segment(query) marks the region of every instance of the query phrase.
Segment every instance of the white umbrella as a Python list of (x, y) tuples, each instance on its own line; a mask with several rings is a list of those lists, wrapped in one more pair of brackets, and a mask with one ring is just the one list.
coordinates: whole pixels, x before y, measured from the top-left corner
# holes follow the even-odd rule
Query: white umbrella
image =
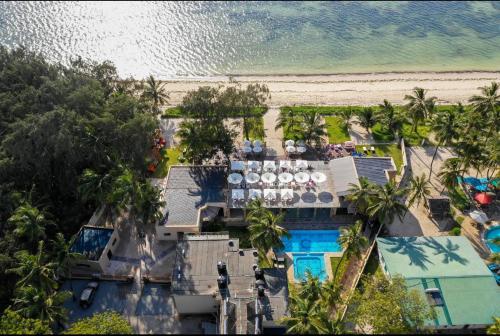
[(293, 198), (293, 190), (291, 189), (281, 189), (281, 198), (284, 200), (289, 200)]
[(244, 141), (243, 144), (245, 147), (249, 147), (253, 144), (252, 143), (251, 141), (247, 139), (247, 140)]
[(483, 211), (475, 210), (468, 214), (475, 222), (482, 224), (484, 224), (489, 220), (487, 216)]
[(268, 200), (270, 199), (272, 200), (276, 199), (276, 189), (264, 189), (264, 198)]
[(311, 180), (315, 182), (316, 183), (321, 183), (325, 182), (327, 178), (326, 175), (320, 172), (315, 172), (311, 174)]
[(253, 145), (257, 147), (261, 147), (262, 146), (262, 142), (259, 140), (254, 140), (253, 143)]
[(307, 150), (307, 148), (303, 146), (298, 146), (296, 149), (297, 152), (303, 154), (301, 153), (305, 153)]
[(296, 174), (295, 173), (294, 178), (297, 183), (304, 183), (308, 182), (310, 178), (309, 174), (308, 174), (304, 172), (300, 172)]
[(232, 192), (232, 199), (235, 200), (240, 200), (244, 199), (244, 190), (242, 189), (233, 189)]
[(287, 146), (286, 149), (287, 152), (290, 153), (294, 153), (296, 150), (297, 149), (293, 146)]
[(227, 181), (231, 184), (238, 184), (242, 182), (243, 178), (243, 176), (241, 174), (237, 173), (232, 173), (228, 176)]
[(298, 140), (296, 143), (297, 146), (304, 146), (305, 144), (304, 140)]
[(291, 183), (294, 178), (292, 174), (288, 173), (281, 173), (283, 174), (279, 174), (278, 178), (280, 182), (285, 183)]
[(256, 170), (260, 169), (260, 162), (258, 161), (248, 161), (248, 164), (247, 165), (249, 169), (256, 169)]
[(280, 165), (280, 168), (290, 169), (292, 168), (292, 164), (291, 161), (287, 160), (280, 160), (279, 167)]
[(276, 168), (276, 166), (275, 161), (267, 160), (265, 160), (263, 166), (264, 170), (275, 170)]
[(246, 147), (243, 147), (243, 152), (247, 153), (251, 153), (252, 152), (252, 148), (248, 146), (244, 146)]
[(258, 153), (262, 152), (262, 147), (256, 146), (253, 147), (253, 152)]
[(231, 161), (230, 166), (231, 164), (231, 170), (237, 171), (241, 171), (245, 169), (244, 168), (245, 165), (243, 161)]
[(297, 160), (296, 163), (296, 167), (302, 169), (307, 169), (308, 165), (307, 161), (305, 160)]
[(272, 173), (267, 172), (262, 175), (261, 178), (264, 183), (272, 183), (276, 181), (276, 175)]
[(256, 183), (260, 180), (260, 176), (258, 174), (251, 172), (253, 173), (250, 173), (245, 176), (246, 182), (250, 183), (251, 184)]
[(293, 146), (295, 144), (294, 140), (286, 140), (285, 142), (285, 146)]
[(254, 199), (263, 197), (262, 196), (262, 190), (258, 189), (249, 189), (249, 199)]

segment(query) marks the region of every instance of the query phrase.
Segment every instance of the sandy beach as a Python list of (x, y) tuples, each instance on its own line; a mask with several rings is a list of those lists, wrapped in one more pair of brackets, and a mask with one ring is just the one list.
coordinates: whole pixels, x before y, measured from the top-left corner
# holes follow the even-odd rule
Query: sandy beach
[[(437, 96), (439, 104), (466, 102), (471, 95), (479, 93), (478, 87), (487, 85), (493, 81), (500, 81), (500, 72), (472, 72), (424, 72), (390, 73), (344, 74), (320, 75), (281, 75), (259, 76), (234, 76), (233, 78), (244, 85), (251, 83), (259, 83), (266, 84), (269, 88), (272, 95), (268, 105), (275, 106), (294, 104), (327, 105), (375, 105), (381, 103), (384, 98), (396, 104), (401, 104), (405, 95), (411, 92), (412, 88), (418, 86), (429, 90), (429, 96)], [(179, 104), (186, 92), (207, 85), (212, 86), (225, 85), (229, 84), (229, 76), (165, 80), (166, 88), (170, 95), (170, 105)]]

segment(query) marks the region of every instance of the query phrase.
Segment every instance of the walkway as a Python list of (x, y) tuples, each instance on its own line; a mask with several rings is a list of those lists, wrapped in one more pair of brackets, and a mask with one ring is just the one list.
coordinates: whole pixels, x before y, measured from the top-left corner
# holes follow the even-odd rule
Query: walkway
[(275, 157), (279, 156), (281, 157), (285, 155), (283, 147), (282, 148), (283, 133), (282, 129), (275, 130), (276, 122), (279, 116), (280, 111), (279, 107), (270, 107), (268, 111), (264, 115), (263, 120), (266, 137), (266, 141), (267, 155), (265, 156), (271, 157)]
[(362, 145), (375, 144), (376, 142), (373, 138), (371, 133), (368, 133), (366, 129), (362, 126), (359, 123), (359, 119), (356, 115), (350, 119), (350, 122), (351, 126), (348, 130), (351, 140), (357, 145)]

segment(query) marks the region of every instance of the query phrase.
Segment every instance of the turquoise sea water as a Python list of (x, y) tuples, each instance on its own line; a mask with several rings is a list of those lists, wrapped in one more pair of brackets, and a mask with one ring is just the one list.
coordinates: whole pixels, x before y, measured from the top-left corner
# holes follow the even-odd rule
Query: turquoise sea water
[(138, 2), (0, 2), (0, 43), (11, 47), (20, 45), (45, 54), (52, 60), (65, 62), (76, 55), (97, 60), (109, 59), (116, 64), (121, 75), (143, 77), (150, 73), (163, 78), (185, 76), (199, 76), (229, 74), (313, 74), (351, 72), (443, 70), (500, 70), (500, 2), (440, 2), (409, 1), (401, 2)]

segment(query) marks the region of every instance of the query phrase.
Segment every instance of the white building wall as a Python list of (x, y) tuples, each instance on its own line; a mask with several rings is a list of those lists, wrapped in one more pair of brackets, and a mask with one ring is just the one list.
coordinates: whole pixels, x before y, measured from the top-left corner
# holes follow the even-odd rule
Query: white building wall
[(156, 236), (158, 240), (177, 240), (178, 234), (179, 233), (198, 233), (201, 231), (200, 230), (199, 226), (195, 225), (191, 226), (171, 226), (165, 225), (161, 226), (157, 225), (156, 228)]
[(204, 295), (178, 295), (174, 294), (173, 297), (176, 309), (179, 314), (202, 314), (217, 313), (219, 306), (218, 302), (214, 296), (210, 294)]

